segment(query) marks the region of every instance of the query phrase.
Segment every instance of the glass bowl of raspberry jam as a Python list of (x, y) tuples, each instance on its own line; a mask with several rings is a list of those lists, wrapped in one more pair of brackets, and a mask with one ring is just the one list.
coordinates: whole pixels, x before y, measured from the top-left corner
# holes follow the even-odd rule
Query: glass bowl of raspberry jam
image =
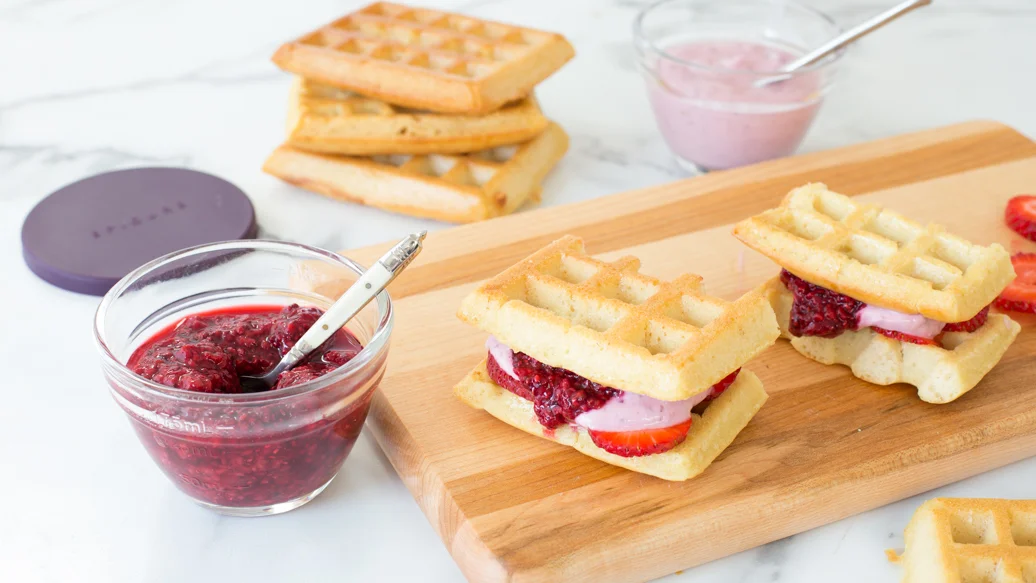
[(273, 364), (364, 270), (359, 264), (337, 254), (300, 244), (255, 240), (218, 243), (182, 250), (146, 264), (121, 280), (103, 299), (96, 313), (94, 333), (111, 394), (127, 415), (145, 450), (176, 486), (198, 504), (224, 514), (239, 516), (275, 515), (299, 507), (318, 495), (336, 476), (360, 434), (373, 393), (384, 374), (393, 318), (392, 304), (384, 291), (329, 341), (293, 370), (285, 373), (271, 390), (244, 393), (237, 376), (257, 373)]

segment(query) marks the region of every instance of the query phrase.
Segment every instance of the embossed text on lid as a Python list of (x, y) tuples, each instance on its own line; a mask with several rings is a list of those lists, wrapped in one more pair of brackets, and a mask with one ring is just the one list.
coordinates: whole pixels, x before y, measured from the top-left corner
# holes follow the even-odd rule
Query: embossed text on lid
[(68, 290), (101, 296), (123, 276), (144, 263), (178, 249), (211, 242), (254, 237), (256, 233), (255, 214), (251, 202), (239, 188), (220, 178), (197, 171), (175, 168), (140, 168), (109, 172), (86, 178), (61, 188), (42, 200), (27, 216), (22, 229), (23, 256), (30, 269), (44, 280)]

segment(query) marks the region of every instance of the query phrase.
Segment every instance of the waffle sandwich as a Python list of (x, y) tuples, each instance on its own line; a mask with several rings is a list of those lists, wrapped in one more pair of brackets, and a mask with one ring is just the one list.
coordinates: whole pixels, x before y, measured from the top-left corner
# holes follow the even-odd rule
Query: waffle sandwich
[(906, 551), (900, 560), (904, 568), (903, 583), (1030, 583), (1036, 580), (1036, 500), (961, 499), (938, 498), (925, 502), (917, 511), (905, 530)]
[(767, 396), (756, 375), (739, 367), (773, 343), (779, 335), (778, 324), (762, 288), (730, 302), (704, 294), (700, 277), (686, 274), (669, 283), (639, 274), (639, 260), (628, 256), (610, 264), (586, 256), (582, 240), (567, 235), (481, 285), (464, 300), (457, 316), (490, 334), (487, 358), (454, 388), (462, 401), (526, 432), (561, 443), (607, 463), (669, 480), (682, 481), (698, 475), (729, 445), (765, 402)]
[(400, 105), (445, 113), (484, 114), (530, 95), (534, 86), (552, 74), (575, 55), (573, 48), (561, 35), (477, 19), (462, 15), (380, 2), (366, 7), (281, 46), (273, 57), (274, 63), (284, 70), (307, 78)]
[(291, 91), (286, 143), (290, 146), (309, 151), (348, 155), (469, 153), (531, 140), (544, 131), (549, 123), (533, 97), (523, 99), (483, 116), (444, 114), (410, 109), (296, 76)]
[(262, 165), (265, 172), (305, 189), (328, 196), (416, 216), (461, 223), (478, 221), (511, 213), (526, 203), (539, 200), (541, 182), (568, 149), (568, 135), (553, 122), (539, 136), (524, 144), (493, 148), (463, 155), (428, 154), (355, 157), (316, 153), (286, 145), (279, 146)]
[(740, 240), (778, 263), (785, 270), (765, 286), (783, 333), (797, 351), (821, 363), (848, 365), (856, 377), (882, 386), (900, 382), (916, 386), (920, 399), (933, 403), (951, 402), (975, 386), (997, 363), (1017, 335), (1021, 327), (1006, 315), (988, 312), (990, 304), (1015, 277), (1008, 253), (1000, 245), (980, 246), (949, 234), (939, 225), (922, 225), (884, 208), (859, 203), (829, 190), (822, 184), (810, 184), (791, 191), (779, 207), (737, 223), (733, 232)]

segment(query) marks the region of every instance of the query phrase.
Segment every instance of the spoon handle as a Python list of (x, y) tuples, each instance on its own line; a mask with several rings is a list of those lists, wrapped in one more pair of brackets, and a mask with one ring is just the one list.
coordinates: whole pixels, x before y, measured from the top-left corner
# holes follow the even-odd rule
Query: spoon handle
[(338, 331), (384, 289), (415, 258), (422, 248), (421, 243), (426, 233), (422, 232), (409, 236), (392, 248), (372, 266), (355, 282), (345, 292), (314, 324), (289, 351), (279, 365), (286, 365), (282, 370), (288, 370)]
[(869, 19), (833, 38), (809, 53), (790, 63), (783, 68), (782, 72), (789, 73), (813, 63), (833, 52), (853, 42), (859, 38), (879, 28), (901, 16), (917, 8), (931, 4), (932, 0), (907, 0)]

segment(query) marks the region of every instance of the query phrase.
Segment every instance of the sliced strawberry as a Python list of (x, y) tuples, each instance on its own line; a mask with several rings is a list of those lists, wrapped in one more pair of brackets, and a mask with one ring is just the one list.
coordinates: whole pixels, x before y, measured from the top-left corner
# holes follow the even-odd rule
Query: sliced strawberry
[(920, 337), (878, 327), (871, 327), (872, 330), (887, 337), (897, 340), (910, 343), (922, 345), (938, 345), (938, 343), (935, 339), (931, 339)]
[(945, 325), (942, 332), (973, 332), (985, 324), (987, 320), (990, 306), (986, 306), (971, 319), (963, 322), (951, 323)]
[(741, 369), (739, 368), (730, 374), (722, 379), (712, 387), (710, 395), (706, 399), (713, 399), (717, 397), (733, 384), (737, 377)]
[(1005, 211), (1005, 221), (1009, 227), (1024, 237), (1031, 240), (1036, 241), (1036, 196), (1030, 195), (1021, 195), (1011, 198), (1008, 202)]
[(998, 309), (1021, 312), (1036, 313), (1036, 253), (1018, 253), (1011, 258), (1016, 275), (1015, 280), (1004, 289), (994, 303)]
[(689, 419), (685, 422), (674, 426), (636, 431), (620, 432), (589, 431), (590, 437), (597, 446), (611, 453), (624, 457), (634, 457), (654, 454), (669, 451), (684, 441), (693, 420)]

